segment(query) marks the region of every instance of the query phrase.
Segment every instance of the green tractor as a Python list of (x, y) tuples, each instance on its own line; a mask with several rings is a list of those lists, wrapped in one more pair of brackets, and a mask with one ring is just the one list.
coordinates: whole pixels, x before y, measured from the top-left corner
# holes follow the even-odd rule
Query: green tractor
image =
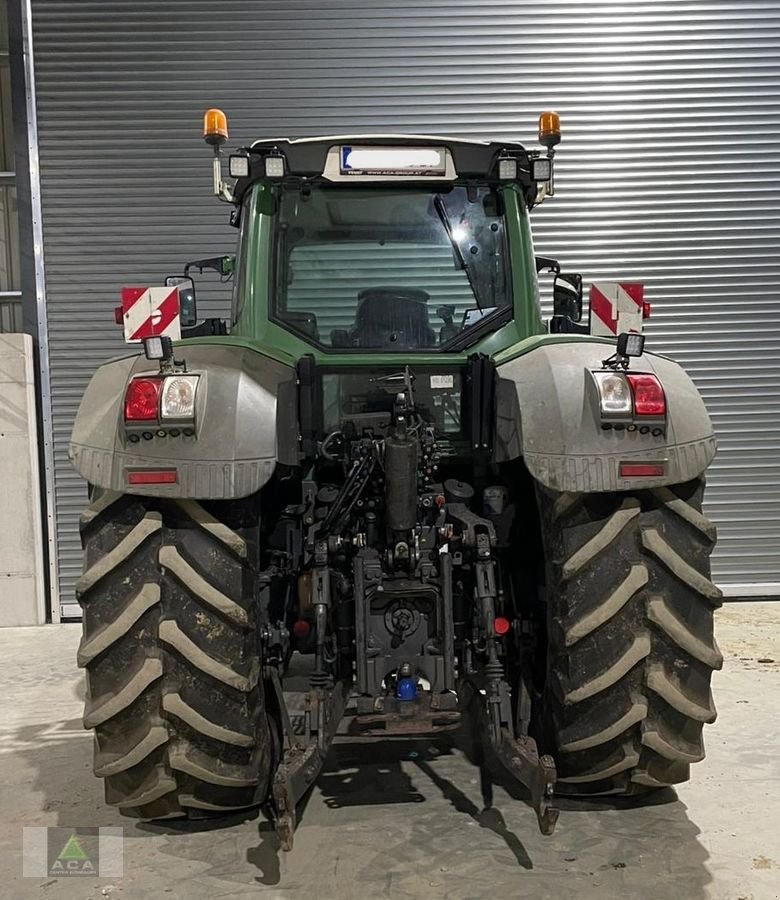
[[(229, 158), (231, 184), (222, 181), (221, 146), (228, 136), (224, 114), (209, 109), (203, 133), (214, 151), (214, 191), (232, 205), (231, 222), (239, 230), (236, 256), (196, 261), (163, 288), (127, 289), (119, 319), (145, 351), (102, 364), (86, 389), (72, 434), (71, 461), (89, 485), (91, 502), (80, 523), (86, 563), (77, 587), (85, 631), (77, 659), (88, 675), (85, 727), (95, 729), (95, 774), (105, 779), (106, 800), (130, 816), (209, 816), (268, 804), (285, 848), (292, 846), (296, 805), (316, 779), (335, 734), (386, 737), (447, 734), (468, 725), (480, 764), (524, 784), (544, 834), (555, 826), (554, 795), (636, 795), (688, 779), (690, 764), (703, 759), (702, 727), (715, 719), (709, 680), (723, 661), (713, 637), (713, 613), (721, 597), (709, 574), (715, 529), (702, 512), (704, 473), (716, 450), (710, 419), (691, 379), (669, 358), (643, 353), (642, 302), (635, 285), (610, 285), (591, 292), (589, 324), (583, 323), (582, 278), (534, 254), (528, 212), (553, 192), (553, 156), (561, 134), (555, 113), (540, 116), (540, 151), (516, 143), (392, 135), (257, 141)], [(233, 282), (232, 319), (197, 321), (192, 270), (211, 266)], [(554, 272), (554, 315), (542, 322), (537, 274)], [(290, 692), (290, 673), (305, 674), (306, 691)]]

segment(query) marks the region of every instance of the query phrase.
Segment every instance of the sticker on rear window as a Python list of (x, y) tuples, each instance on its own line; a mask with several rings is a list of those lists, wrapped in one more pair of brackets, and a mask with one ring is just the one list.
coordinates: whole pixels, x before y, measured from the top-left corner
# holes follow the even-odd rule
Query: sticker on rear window
[(451, 374), (447, 375), (432, 375), (430, 378), (430, 386), (432, 389), (437, 388), (442, 389), (453, 388), (454, 384), (454, 376)]

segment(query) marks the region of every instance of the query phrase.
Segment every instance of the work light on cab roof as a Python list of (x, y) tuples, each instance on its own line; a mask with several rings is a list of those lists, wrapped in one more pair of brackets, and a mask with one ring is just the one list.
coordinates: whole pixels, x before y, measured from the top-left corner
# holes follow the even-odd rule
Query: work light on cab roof
[[(268, 141), (261, 139), (229, 156), (228, 173), (236, 181), (231, 189), (222, 180), (220, 157), (222, 146), (227, 138), (227, 117), (220, 109), (210, 108), (204, 114), (203, 138), (214, 150), (213, 189), (215, 196), (227, 202), (238, 203), (249, 186), (257, 181), (278, 182), (283, 180), (309, 182), (319, 179), (335, 183), (409, 183), (434, 180), (452, 182), (478, 177), (501, 183), (517, 183), (523, 191), (529, 208), (553, 195), (553, 166), (554, 148), (561, 140), (559, 115), (548, 110), (539, 116), (538, 138), (547, 152), (529, 151), (515, 142), (485, 142), (412, 135), (377, 135)], [(462, 145), (471, 145), (469, 153)]]

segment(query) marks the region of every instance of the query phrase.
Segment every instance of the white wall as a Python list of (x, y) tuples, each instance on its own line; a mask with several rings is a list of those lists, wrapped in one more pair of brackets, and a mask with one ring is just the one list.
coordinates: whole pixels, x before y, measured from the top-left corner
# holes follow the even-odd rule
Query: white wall
[(41, 624), (45, 621), (42, 532), (40, 514), (40, 499), (32, 342), (27, 334), (0, 334), (0, 626)]

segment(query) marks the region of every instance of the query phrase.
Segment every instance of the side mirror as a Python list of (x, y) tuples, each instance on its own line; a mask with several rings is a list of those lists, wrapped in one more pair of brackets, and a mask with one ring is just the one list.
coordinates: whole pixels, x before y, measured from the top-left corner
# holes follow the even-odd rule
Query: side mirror
[(223, 255), (225, 256), (214, 257), (191, 261), (185, 266), (184, 271), (186, 277), (191, 269), (197, 269), (200, 275), (206, 269), (210, 269), (216, 271), (221, 277), (225, 278), (232, 275), (235, 267), (235, 255)]
[(553, 286), (553, 316), (567, 318), (574, 322), (578, 322), (582, 319), (583, 305), (582, 275), (578, 274), (559, 273), (555, 275)]
[(182, 327), (191, 327), (197, 324), (197, 317), (196, 298), (194, 282), (192, 278), (187, 276), (175, 276), (166, 276), (165, 281), (165, 286), (180, 286), (179, 296), (180, 306), (180, 321)]

